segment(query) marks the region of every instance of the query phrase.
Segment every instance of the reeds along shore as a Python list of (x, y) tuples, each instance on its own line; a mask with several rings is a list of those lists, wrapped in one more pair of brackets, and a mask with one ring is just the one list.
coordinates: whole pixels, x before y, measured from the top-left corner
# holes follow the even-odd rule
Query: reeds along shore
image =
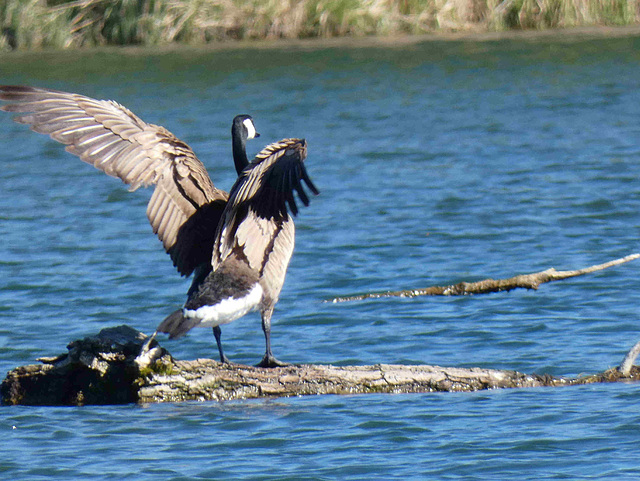
[(418, 34), (441, 31), (497, 31), (513, 29), (540, 29), (561, 27), (627, 25), (640, 22), (640, 3), (636, 0), (1, 0), (0, 5), (0, 50), (22, 49), (91, 47), (105, 45), (164, 45), (174, 43), (200, 44), (239, 39), (259, 39)]

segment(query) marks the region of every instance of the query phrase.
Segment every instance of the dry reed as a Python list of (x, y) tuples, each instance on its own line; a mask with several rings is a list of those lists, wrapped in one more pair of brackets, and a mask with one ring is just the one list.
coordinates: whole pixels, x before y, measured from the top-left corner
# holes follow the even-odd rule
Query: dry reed
[(0, 49), (69, 48), (104, 45), (159, 45), (177, 42), (199, 44), (237, 39), (261, 39), (414, 34), (438, 31), (529, 29), (591, 25), (623, 25), (640, 22), (640, 2), (636, 0), (71, 0), (3, 0), (0, 4)]

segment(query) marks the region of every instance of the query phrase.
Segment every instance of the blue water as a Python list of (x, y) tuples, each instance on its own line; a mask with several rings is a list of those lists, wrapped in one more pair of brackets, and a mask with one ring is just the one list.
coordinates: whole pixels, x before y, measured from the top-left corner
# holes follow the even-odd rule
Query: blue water
[[(262, 137), (249, 146), (253, 153), (268, 142), (289, 136), (306, 137), (309, 143), (308, 171), (322, 193), (297, 218), (297, 245), (273, 323), (273, 353), (284, 362), (340, 364), (408, 363), (487, 367), (566, 376), (598, 372), (617, 365), (631, 345), (640, 339), (638, 261), (590, 275), (544, 285), (539, 290), (460, 298), (381, 299), (337, 304), (321, 302), (337, 296), (510, 276), (550, 268), (577, 269), (640, 251), (640, 182), (640, 38), (571, 41), (433, 42), (395, 48), (296, 48), (213, 51), (4, 54), (0, 57), (0, 82), (44, 86), (118, 100), (147, 121), (163, 125), (194, 147), (218, 187), (228, 189), (234, 180), (229, 141), (230, 121), (236, 113), (252, 113)], [(347, 480), (372, 479), (639, 479), (640, 388), (632, 383), (565, 388), (412, 395), (331, 396), (270, 400), (106, 407), (0, 407), (0, 477), (19, 480), (56, 479), (262, 479)], [(0, 372), (64, 351), (68, 341), (123, 323), (148, 333), (183, 300), (190, 281), (178, 277), (144, 215), (150, 191), (127, 192), (126, 187), (67, 154), (61, 146), (14, 123), (3, 112), (0, 123)], [(254, 313), (222, 329), (226, 353), (234, 362), (257, 363), (264, 350), (259, 318)], [(177, 341), (160, 340), (176, 358), (187, 359), (217, 356), (211, 332), (203, 328)]]

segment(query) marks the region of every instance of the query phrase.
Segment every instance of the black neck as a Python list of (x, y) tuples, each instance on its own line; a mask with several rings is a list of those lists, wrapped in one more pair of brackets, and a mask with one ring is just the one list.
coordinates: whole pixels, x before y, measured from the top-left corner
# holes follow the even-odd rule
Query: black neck
[(246, 152), (246, 140), (241, 133), (240, 133), (234, 128), (232, 132), (232, 145), (234, 162), (237, 173), (239, 175), (249, 163)]

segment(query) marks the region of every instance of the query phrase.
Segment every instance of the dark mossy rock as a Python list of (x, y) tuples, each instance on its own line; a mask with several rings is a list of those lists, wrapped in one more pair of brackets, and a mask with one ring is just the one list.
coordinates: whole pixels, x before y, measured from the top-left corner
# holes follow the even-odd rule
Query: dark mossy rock
[(46, 357), (38, 359), (42, 364), (29, 365), (16, 368), (8, 373), (0, 388), (3, 404), (47, 405), (118, 404), (135, 403), (138, 399), (140, 368), (136, 361), (147, 338), (143, 333), (125, 325), (102, 330), (99, 334), (71, 342), (67, 347), (68, 352), (55, 357)]

